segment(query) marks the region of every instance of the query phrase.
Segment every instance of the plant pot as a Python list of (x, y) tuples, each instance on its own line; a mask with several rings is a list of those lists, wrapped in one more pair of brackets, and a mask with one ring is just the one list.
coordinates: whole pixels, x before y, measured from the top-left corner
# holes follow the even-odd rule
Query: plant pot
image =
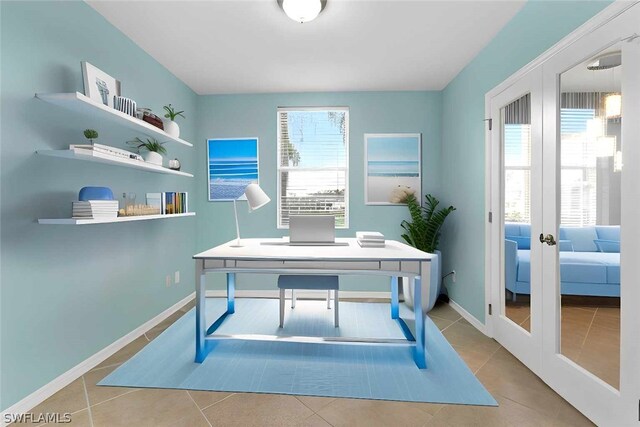
[(144, 156), (144, 160), (149, 163), (161, 166), (163, 165), (163, 156), (160, 154), (156, 152), (148, 151)]
[[(441, 288), (442, 268), (441, 252), (438, 249), (435, 253), (431, 261), (430, 276), (430, 280), (431, 286), (428, 286), (423, 280), (422, 287), (422, 305), (423, 313), (425, 314), (432, 309), (440, 293)], [(408, 278), (401, 278), (402, 286), (402, 291), (404, 296), (405, 304), (413, 310), (414, 290), (409, 281)]]
[(170, 120), (164, 120), (163, 122), (164, 130), (166, 133), (173, 137), (178, 138), (180, 133), (180, 129), (178, 124), (174, 121)]

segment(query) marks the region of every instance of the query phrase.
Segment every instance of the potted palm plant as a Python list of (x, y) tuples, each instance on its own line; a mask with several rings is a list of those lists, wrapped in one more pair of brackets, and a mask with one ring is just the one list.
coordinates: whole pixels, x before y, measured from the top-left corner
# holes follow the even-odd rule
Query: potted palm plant
[(142, 148), (148, 152), (143, 156), (145, 161), (154, 164), (161, 166), (163, 165), (163, 154), (166, 154), (166, 148), (162, 145), (166, 144), (163, 142), (159, 142), (154, 138), (148, 138), (144, 141), (137, 136), (134, 140), (128, 141), (128, 143), (135, 146), (139, 152)]
[(167, 105), (162, 108), (166, 111), (164, 117), (169, 120), (164, 120), (163, 126), (165, 131), (170, 135), (178, 139), (180, 133), (180, 129), (178, 125), (175, 121), (178, 116), (185, 118), (183, 110), (178, 111), (170, 104)]
[[(449, 214), (456, 210), (454, 206), (438, 209), (439, 200), (430, 194), (425, 195), (425, 205), (421, 206), (414, 194), (408, 194), (405, 200), (411, 216), (411, 222), (403, 220), (400, 226), (406, 231), (401, 236), (408, 244), (418, 249), (436, 255), (431, 261), (430, 278), (431, 288), (423, 287), (422, 292), (423, 297), (422, 306), (425, 313), (431, 309), (440, 293), (442, 272), (441, 253), (438, 249), (441, 228)], [(413, 306), (413, 288), (403, 278), (402, 285), (405, 302), (408, 306)]]

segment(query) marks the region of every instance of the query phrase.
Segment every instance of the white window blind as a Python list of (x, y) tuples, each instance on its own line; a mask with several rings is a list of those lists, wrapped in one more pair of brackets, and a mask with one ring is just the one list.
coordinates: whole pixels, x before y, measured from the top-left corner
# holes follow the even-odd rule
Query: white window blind
[[(561, 224), (571, 226), (595, 225), (597, 218), (597, 155), (595, 138), (590, 133), (589, 123), (595, 118), (595, 109), (562, 108), (561, 116)], [(530, 124), (504, 124), (505, 187), (505, 221), (514, 222), (530, 223), (530, 177), (531, 145)]]
[(321, 214), (331, 214), (336, 215), (336, 228), (348, 228), (348, 129), (349, 113), (348, 108), (278, 108), (278, 132), (277, 137), (278, 157), (277, 177), (278, 183), (278, 228), (288, 228), (290, 215)]
[(530, 223), (530, 192), (531, 154), (531, 124), (504, 124), (504, 131), (505, 184), (505, 221), (510, 222), (515, 222)]
[(594, 225), (597, 219), (597, 158), (595, 137), (590, 134), (588, 123), (595, 118), (595, 109), (561, 108), (561, 225), (577, 226)]

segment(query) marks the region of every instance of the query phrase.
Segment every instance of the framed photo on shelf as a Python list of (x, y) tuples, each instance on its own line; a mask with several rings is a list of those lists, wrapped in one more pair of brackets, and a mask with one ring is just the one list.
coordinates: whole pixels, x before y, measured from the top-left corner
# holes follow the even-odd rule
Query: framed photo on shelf
[(85, 61), (81, 61), (84, 87), (84, 94), (92, 100), (109, 107), (114, 108), (114, 97), (119, 97), (121, 94), (121, 83), (117, 80), (91, 64)]
[(218, 138), (207, 140), (208, 180), (208, 201), (233, 201), (242, 196), (248, 184), (259, 183), (258, 138)]
[(397, 133), (393, 134), (364, 134), (365, 144), (365, 205), (405, 205), (402, 201), (407, 192), (413, 192), (418, 200), (421, 200), (421, 133)]

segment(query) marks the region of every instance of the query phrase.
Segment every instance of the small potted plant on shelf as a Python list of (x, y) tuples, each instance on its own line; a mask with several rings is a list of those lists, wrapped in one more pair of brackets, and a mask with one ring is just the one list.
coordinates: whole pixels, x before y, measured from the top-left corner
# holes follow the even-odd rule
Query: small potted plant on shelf
[(161, 166), (163, 165), (163, 154), (166, 154), (166, 149), (163, 145), (166, 143), (157, 141), (155, 138), (147, 138), (144, 141), (137, 136), (134, 140), (128, 141), (128, 144), (135, 145), (139, 152), (142, 148), (148, 152), (143, 156), (145, 161), (154, 164)]
[(164, 120), (164, 130), (170, 135), (178, 139), (180, 133), (180, 129), (178, 125), (175, 121), (176, 117), (186, 118), (183, 114), (184, 110), (178, 111), (170, 104), (163, 107), (166, 112), (167, 113), (163, 116), (169, 120)]
[(92, 129), (87, 129), (83, 131), (85, 138), (89, 139), (89, 140), (92, 146), (94, 144), (93, 140), (98, 138), (98, 133), (96, 130)]
[[(414, 194), (408, 194), (405, 200), (411, 216), (411, 222), (403, 220), (400, 226), (407, 232), (401, 235), (408, 244), (418, 249), (436, 255), (431, 259), (430, 276), (431, 290), (427, 287), (422, 287), (422, 306), (425, 313), (432, 308), (440, 293), (442, 272), (442, 264), (441, 253), (438, 249), (441, 228), (449, 214), (456, 210), (454, 206), (438, 209), (439, 200), (430, 194), (425, 195), (425, 206), (421, 206)], [(414, 290), (403, 279), (402, 284), (406, 304), (412, 307)]]

